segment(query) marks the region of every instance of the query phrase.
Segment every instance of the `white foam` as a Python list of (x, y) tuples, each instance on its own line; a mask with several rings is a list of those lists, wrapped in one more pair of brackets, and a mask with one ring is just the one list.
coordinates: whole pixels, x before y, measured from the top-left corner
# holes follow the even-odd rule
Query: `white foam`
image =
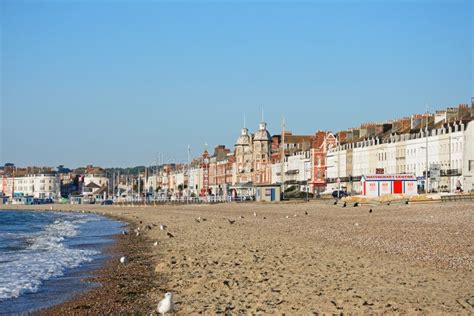
[(17, 251), (4, 253), (0, 253), (0, 300), (17, 297), (26, 292), (36, 292), (44, 280), (63, 275), (65, 270), (76, 267), (85, 262), (91, 261), (93, 255), (98, 254), (98, 251), (90, 250), (74, 249), (67, 247), (64, 242), (65, 238), (75, 236), (78, 232), (78, 224), (87, 222), (90, 219), (82, 218), (73, 220), (68, 218), (67, 220), (57, 220), (53, 223), (46, 226), (44, 230), (28, 238), (29, 246), (25, 249)]

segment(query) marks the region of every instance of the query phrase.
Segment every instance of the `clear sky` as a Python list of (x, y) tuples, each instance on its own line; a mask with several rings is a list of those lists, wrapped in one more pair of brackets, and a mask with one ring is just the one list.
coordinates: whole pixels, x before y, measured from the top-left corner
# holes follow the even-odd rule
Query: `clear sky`
[(199, 155), (207, 141), (210, 148), (220, 143), (232, 148), (242, 128), (244, 114), (250, 131), (257, 129), (262, 108), (271, 133), (279, 134), (282, 114), (286, 118), (287, 129), (298, 134), (310, 134), (320, 129), (335, 131), (359, 125), (367, 121), (381, 121), (424, 111), (428, 104), (432, 110), (469, 102), (474, 93), (473, 74), (473, 1), (385, 1), (239, 2), (200, 2), (32, 1), (2, 0), (1, 5), (1, 143), (0, 164), (12, 162), (18, 165), (64, 165), (74, 167), (89, 164), (105, 166), (128, 166), (154, 163), (160, 153), (164, 153), (165, 161), (185, 161), (189, 143), (193, 157)]

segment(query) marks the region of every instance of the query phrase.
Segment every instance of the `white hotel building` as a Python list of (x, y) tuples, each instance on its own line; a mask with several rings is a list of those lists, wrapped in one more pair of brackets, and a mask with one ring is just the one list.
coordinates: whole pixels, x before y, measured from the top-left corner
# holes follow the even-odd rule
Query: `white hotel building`
[(337, 179), (341, 179), (341, 185), (354, 193), (361, 193), (359, 180), (362, 175), (375, 174), (380, 171), (386, 174), (414, 174), (417, 178), (420, 189), (425, 189), (425, 173), (427, 169), (427, 159), (429, 168), (439, 166), (440, 176), (437, 181), (428, 180), (428, 189), (437, 192), (455, 192), (458, 181), (462, 186), (463, 191), (474, 191), (474, 123), (470, 121), (459, 121), (449, 124), (437, 124), (438, 128), (431, 129), (427, 131), (422, 129), (415, 133), (399, 134), (392, 134), (383, 138), (377, 137), (340, 145), (338, 144), (330, 148), (327, 155), (327, 166), (328, 190), (332, 191), (339, 187)]
[(19, 177), (9, 177), (4, 179), (2, 189), (5, 196), (31, 196), (35, 198), (50, 198), (56, 200), (60, 198), (60, 182), (58, 174), (43, 174), (35, 174)]

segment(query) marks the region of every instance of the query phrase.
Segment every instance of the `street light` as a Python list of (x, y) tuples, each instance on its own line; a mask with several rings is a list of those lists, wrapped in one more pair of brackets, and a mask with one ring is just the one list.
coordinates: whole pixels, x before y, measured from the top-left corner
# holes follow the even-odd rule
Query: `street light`
[(426, 163), (425, 170), (425, 193), (428, 193), (428, 139), (426, 136), (426, 146), (422, 146), (419, 148), (424, 149), (425, 149), (426, 155), (426, 160), (425, 165)]

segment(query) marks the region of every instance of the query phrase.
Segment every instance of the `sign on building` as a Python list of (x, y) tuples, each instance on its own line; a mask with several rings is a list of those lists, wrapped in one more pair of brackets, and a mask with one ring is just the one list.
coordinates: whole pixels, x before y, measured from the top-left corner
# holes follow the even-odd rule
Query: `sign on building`
[(397, 175), (366, 175), (362, 176), (361, 181), (361, 186), (363, 191), (363, 195), (367, 196), (371, 196), (375, 197), (384, 195), (395, 194), (413, 195), (417, 194), (417, 180), (415, 176), (407, 174), (405, 175)]
[(430, 167), (430, 180), (433, 181), (438, 182), (440, 179), (440, 171), (441, 167), (440, 164), (432, 164)]

